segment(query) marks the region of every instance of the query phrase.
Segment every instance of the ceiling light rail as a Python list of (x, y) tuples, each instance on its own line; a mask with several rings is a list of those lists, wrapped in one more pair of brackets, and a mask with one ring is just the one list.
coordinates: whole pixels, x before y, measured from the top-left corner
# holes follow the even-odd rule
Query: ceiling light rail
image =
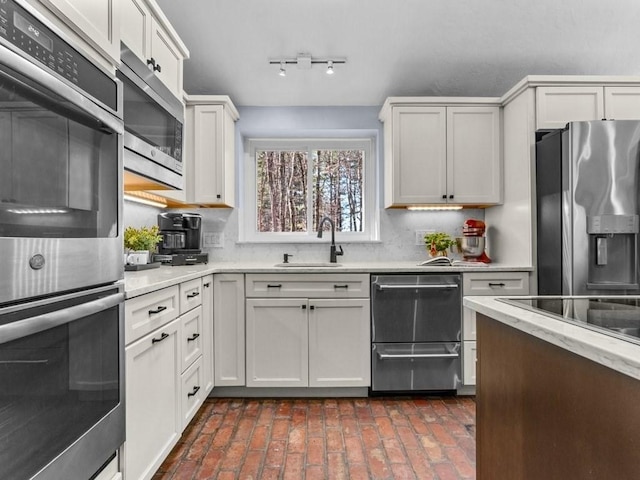
[(270, 59), (269, 64), (279, 66), (279, 76), (286, 76), (286, 67), (289, 65), (294, 65), (299, 69), (304, 70), (311, 69), (312, 65), (317, 64), (322, 64), (326, 65), (326, 74), (331, 75), (333, 74), (335, 65), (346, 64), (346, 58), (315, 58), (308, 54), (298, 54), (298, 57), (278, 58)]

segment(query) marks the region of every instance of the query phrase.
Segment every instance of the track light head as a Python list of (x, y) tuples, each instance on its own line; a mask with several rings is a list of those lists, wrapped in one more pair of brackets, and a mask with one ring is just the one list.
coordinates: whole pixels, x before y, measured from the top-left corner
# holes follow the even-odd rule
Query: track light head
[(326, 74), (331, 75), (335, 74), (334, 73), (334, 70), (333, 61), (329, 60), (327, 63), (327, 67)]

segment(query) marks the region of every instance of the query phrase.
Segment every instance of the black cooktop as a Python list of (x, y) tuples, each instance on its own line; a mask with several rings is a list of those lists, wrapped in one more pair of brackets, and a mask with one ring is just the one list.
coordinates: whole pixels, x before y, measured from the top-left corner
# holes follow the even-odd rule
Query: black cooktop
[(640, 344), (640, 297), (619, 296), (615, 297), (550, 297), (508, 298), (497, 299), (503, 302), (587, 328), (634, 343)]

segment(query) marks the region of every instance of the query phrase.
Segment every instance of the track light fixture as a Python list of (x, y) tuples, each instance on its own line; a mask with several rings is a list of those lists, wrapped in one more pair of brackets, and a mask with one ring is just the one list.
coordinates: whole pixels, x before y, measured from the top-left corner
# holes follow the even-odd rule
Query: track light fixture
[(326, 73), (330, 75), (334, 74), (334, 65), (339, 64), (346, 64), (346, 58), (313, 58), (310, 54), (300, 53), (296, 58), (278, 58), (269, 60), (269, 64), (274, 65), (279, 65), (279, 76), (286, 76), (286, 65), (294, 65), (299, 69), (304, 70), (311, 69), (312, 65), (317, 64), (324, 64), (327, 66)]

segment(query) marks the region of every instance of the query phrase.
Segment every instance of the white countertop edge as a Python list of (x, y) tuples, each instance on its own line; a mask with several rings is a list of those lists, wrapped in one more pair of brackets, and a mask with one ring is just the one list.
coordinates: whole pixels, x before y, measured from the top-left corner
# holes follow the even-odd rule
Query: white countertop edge
[(341, 263), (339, 267), (277, 267), (275, 263), (237, 262), (210, 262), (212, 263), (187, 266), (161, 266), (157, 268), (132, 272), (125, 272), (124, 276), (126, 297), (130, 298), (148, 293), (186, 281), (215, 273), (267, 273), (280, 274), (295, 273), (299, 274), (316, 273), (410, 273), (448, 273), (471, 272), (502, 272), (531, 271), (532, 267), (492, 264), (487, 267), (446, 267), (418, 266), (416, 262), (389, 262)]
[(463, 299), (464, 306), (533, 336), (619, 372), (640, 380), (640, 346), (632, 343), (556, 319), (549, 316), (537, 313), (498, 301), (500, 297), (484, 296), (468, 296)]

